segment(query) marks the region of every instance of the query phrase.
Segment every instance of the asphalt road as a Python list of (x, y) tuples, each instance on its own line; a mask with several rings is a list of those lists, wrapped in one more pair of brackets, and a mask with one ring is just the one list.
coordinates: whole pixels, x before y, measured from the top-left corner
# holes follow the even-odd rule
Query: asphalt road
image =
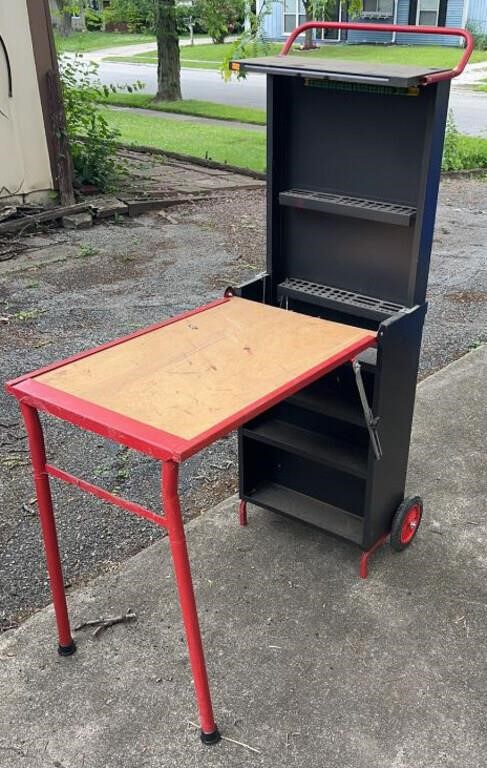
[[(198, 69), (181, 69), (183, 98), (204, 100), (237, 106), (265, 108), (266, 102), (266, 83), (264, 75), (250, 74), (245, 80), (225, 82), (218, 71)], [(450, 101), (457, 127), (460, 131), (468, 134), (487, 137), (487, 94), (475, 92), (464, 86), (453, 85)], [(154, 93), (156, 89), (156, 65), (136, 65), (125, 62), (115, 63), (102, 61), (99, 65), (99, 76), (103, 83), (108, 84), (112, 83), (117, 84), (128, 83), (138, 80), (145, 83), (147, 93)]]

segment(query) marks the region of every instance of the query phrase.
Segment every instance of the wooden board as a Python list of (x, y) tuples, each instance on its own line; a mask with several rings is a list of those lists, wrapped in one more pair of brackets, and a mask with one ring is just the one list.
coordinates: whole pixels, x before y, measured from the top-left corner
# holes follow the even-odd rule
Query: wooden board
[(228, 301), (37, 376), (35, 381), (187, 440), (191, 440), (355, 344), (374, 339), (375, 334), (371, 331), (327, 321), (234, 297)]

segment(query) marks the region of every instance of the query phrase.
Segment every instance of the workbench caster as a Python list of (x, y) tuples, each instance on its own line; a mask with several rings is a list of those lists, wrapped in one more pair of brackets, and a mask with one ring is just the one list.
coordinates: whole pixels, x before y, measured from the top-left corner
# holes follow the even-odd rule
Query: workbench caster
[(241, 526), (246, 526), (247, 524), (247, 502), (242, 500), (240, 501), (239, 510), (239, 521)]
[(390, 543), (392, 548), (398, 552), (402, 551), (409, 546), (416, 534), (422, 519), (423, 507), (422, 497), (416, 496), (404, 500), (397, 509), (393, 519), (390, 536)]

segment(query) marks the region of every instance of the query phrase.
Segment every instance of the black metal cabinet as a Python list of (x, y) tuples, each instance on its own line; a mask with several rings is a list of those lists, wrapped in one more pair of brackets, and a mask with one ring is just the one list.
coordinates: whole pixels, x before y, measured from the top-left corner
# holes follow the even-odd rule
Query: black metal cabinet
[(281, 59), (259, 59), (240, 62), (240, 69), (267, 72), (268, 104), (268, 154), (267, 273), (236, 290), (246, 298), (378, 331), (377, 350), (368, 350), (359, 357), (365, 391), (378, 426), (383, 455), (379, 460), (373, 452), (352, 366), (344, 365), (242, 427), (239, 434), (240, 498), (299, 519), (346, 538), (367, 549), (390, 531), (393, 515), (403, 500), (422, 331), (426, 310), (425, 300), (447, 111), (449, 81), (422, 86), (425, 71), (367, 66), (365, 76), (359, 64), (333, 62), (333, 71), (328, 71), (322, 61), (308, 60), (305, 75), (301, 58), (294, 66), (292, 56)]

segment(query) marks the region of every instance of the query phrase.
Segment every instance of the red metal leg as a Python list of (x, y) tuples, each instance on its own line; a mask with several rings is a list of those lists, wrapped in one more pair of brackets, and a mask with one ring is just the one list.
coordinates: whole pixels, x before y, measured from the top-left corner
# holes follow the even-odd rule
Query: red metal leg
[(384, 544), (387, 539), (389, 534), (385, 534), (381, 536), (369, 550), (363, 552), (360, 559), (360, 566), (359, 573), (361, 578), (366, 579), (368, 576), (368, 563), (369, 559), (375, 552), (378, 549)]
[(241, 526), (246, 526), (247, 524), (247, 505), (246, 501), (241, 500), (240, 502), (239, 509), (239, 521)]
[(43, 433), (37, 410), (21, 402), (21, 409), (25, 423), (28, 437), (41, 526), (44, 543), (47, 566), (58, 631), (59, 643), (58, 652), (64, 656), (71, 655), (76, 649), (71, 633), (66, 601), (63, 576), (48, 476), (46, 469), (46, 458)]
[(200, 631), (184, 528), (181, 515), (178, 491), (178, 465), (174, 462), (169, 461), (162, 464), (162, 494), (164, 513), (166, 518), (175, 574), (191, 664), (200, 719), (202, 741), (207, 744), (217, 743), (221, 738), (215, 723)]

